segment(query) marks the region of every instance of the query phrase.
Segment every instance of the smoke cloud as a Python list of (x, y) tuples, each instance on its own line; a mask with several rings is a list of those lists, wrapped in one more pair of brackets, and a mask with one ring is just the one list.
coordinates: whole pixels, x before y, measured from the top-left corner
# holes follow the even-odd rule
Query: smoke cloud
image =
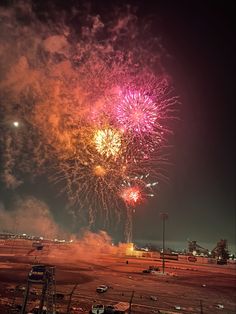
[(83, 261), (90, 264), (102, 264), (102, 255), (123, 255), (127, 253), (127, 249), (130, 253), (130, 244), (121, 243), (118, 245), (113, 245), (111, 237), (104, 231), (99, 231), (98, 233), (94, 233), (87, 230), (84, 230), (79, 236), (73, 235), (70, 236), (74, 241), (63, 248), (62, 246), (55, 246), (51, 247), (47, 256), (50, 258), (57, 258), (57, 262), (68, 262), (68, 256), (70, 256), (69, 260), (71, 263), (75, 263), (78, 261)]
[(33, 197), (29, 197), (17, 200), (10, 211), (5, 209), (3, 204), (0, 205), (0, 230), (5, 232), (20, 233), (24, 233), (35, 236), (42, 236), (48, 238), (54, 238), (64, 234), (63, 233), (53, 219), (53, 218), (48, 207), (44, 202), (37, 199)]
[[(86, 0), (65, 9), (50, 2), (46, 4), (35, 1), (21, 0), (11, 2), (11, 5), (0, 6), (0, 114), (0, 135), (1, 159), (0, 179), (7, 188), (16, 189), (25, 183), (31, 182), (39, 175), (43, 175), (58, 186), (67, 197), (70, 204), (80, 214), (84, 212), (89, 225), (95, 224), (98, 218), (102, 221), (116, 221), (126, 215), (127, 207), (119, 196), (118, 189), (124, 177), (135, 177), (141, 173), (163, 172), (162, 167), (152, 167), (151, 163), (163, 163), (158, 143), (158, 159), (153, 155), (149, 164), (145, 158), (136, 163), (136, 147), (129, 158), (120, 158), (120, 165), (110, 162), (108, 175), (101, 178), (94, 169), (104, 163), (104, 158), (97, 154), (91, 144), (94, 130), (111, 124), (114, 119), (114, 100), (126, 89), (134, 87), (148, 94), (155, 93), (159, 94), (159, 101), (165, 108), (160, 116), (161, 123), (172, 114), (171, 106), (176, 100), (170, 96), (170, 81), (160, 61), (164, 51), (158, 39), (150, 35), (148, 22), (138, 20), (134, 9), (129, 6), (108, 10), (104, 15), (94, 12)], [(11, 213), (1, 210), (1, 215), (7, 225), (12, 228), (17, 222), (19, 230), (23, 232), (34, 232), (51, 236), (59, 232), (50, 215), (50, 210), (44, 203), (33, 198), (19, 201)], [(123, 160), (129, 160), (128, 167), (123, 165)], [(18, 121), (19, 127), (14, 127), (14, 121)]]

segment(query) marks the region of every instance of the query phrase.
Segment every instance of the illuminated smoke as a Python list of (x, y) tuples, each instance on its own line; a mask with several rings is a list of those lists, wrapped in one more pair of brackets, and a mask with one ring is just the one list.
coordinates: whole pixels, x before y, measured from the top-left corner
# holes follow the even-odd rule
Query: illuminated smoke
[[(37, 13), (37, 9), (28, 1), (16, 1), (14, 5), (0, 10), (0, 66), (1, 78), (0, 83), (1, 105), (0, 140), (3, 151), (3, 158), (1, 178), (8, 188), (15, 188), (43, 174), (55, 183), (60, 183), (76, 213), (83, 213), (90, 225), (96, 224), (98, 216), (102, 216), (104, 221), (118, 220), (127, 209), (126, 204), (120, 194), (123, 182), (129, 177), (149, 173), (161, 180), (166, 171), (162, 156), (162, 148), (167, 145), (171, 129), (167, 123), (175, 116), (174, 106), (177, 98), (172, 93), (171, 83), (160, 62), (162, 51), (158, 41), (149, 34), (148, 25), (143, 25), (132, 12), (132, 8), (127, 8), (122, 12), (114, 9), (109, 22), (78, 7), (74, 7), (63, 15), (55, 9), (50, 20), (46, 17), (46, 12)], [(16, 128), (15, 121), (19, 122)]]
[(42, 236), (48, 238), (53, 238), (64, 235), (64, 233), (55, 222), (51, 214), (48, 206), (43, 202), (33, 197), (28, 197), (23, 199), (19, 199), (15, 202), (10, 210), (5, 210), (3, 206), (0, 209), (0, 230), (2, 231), (14, 233), (26, 233), (30, 235), (37, 236)]

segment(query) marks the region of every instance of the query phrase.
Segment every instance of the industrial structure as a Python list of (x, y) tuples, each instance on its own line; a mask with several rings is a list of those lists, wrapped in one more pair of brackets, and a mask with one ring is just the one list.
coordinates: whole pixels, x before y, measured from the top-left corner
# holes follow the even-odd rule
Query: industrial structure
[(229, 257), (228, 247), (227, 240), (225, 239), (221, 239), (211, 251), (199, 245), (198, 245), (196, 241), (188, 241), (188, 253), (191, 255), (201, 255), (208, 256), (214, 258), (218, 260), (227, 260)]
[(196, 241), (188, 241), (188, 252), (193, 255), (199, 255), (203, 254), (205, 255), (209, 255), (209, 250), (204, 248), (196, 243), (198, 242)]
[(227, 260), (229, 258), (228, 245), (227, 240), (225, 239), (221, 239), (213, 249), (211, 252), (212, 257), (214, 257), (221, 260)]
[(56, 313), (55, 298), (55, 266), (49, 265), (33, 265), (28, 277), (27, 283), (21, 314), (26, 314), (28, 310), (26, 310), (30, 293), (30, 289), (36, 285), (41, 287), (41, 293), (39, 296), (39, 305), (37, 313), (40, 314), (44, 314), (43, 310), (46, 308), (47, 314), (52, 314)]

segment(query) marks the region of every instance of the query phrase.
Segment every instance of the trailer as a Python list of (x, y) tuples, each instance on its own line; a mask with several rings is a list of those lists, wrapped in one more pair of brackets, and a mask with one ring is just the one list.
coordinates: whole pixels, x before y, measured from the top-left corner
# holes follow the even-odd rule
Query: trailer
[(117, 314), (128, 314), (129, 308), (130, 307), (129, 303), (125, 302), (120, 302), (114, 305), (114, 313)]

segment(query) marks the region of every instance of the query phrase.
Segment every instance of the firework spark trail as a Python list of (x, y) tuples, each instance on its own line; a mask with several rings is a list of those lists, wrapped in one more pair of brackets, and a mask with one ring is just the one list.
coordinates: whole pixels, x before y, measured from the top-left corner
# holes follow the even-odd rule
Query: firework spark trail
[[(1, 134), (0, 140), (5, 150), (3, 172), (2, 178), (6, 185), (15, 187), (22, 182), (26, 172), (34, 176), (43, 172), (54, 182), (63, 185), (62, 191), (66, 192), (71, 203), (78, 204), (79, 211), (85, 213), (90, 224), (95, 224), (98, 216), (104, 215), (105, 221), (114, 220), (126, 211), (129, 218), (130, 210), (120, 193), (123, 184), (132, 177), (150, 174), (151, 178), (162, 179), (166, 171), (166, 158), (162, 151), (167, 144), (171, 130), (168, 124), (176, 115), (175, 106), (177, 99), (173, 94), (170, 81), (160, 63), (161, 48), (156, 40), (146, 35), (147, 27), (143, 28), (135, 16), (129, 11), (119, 14), (115, 10), (110, 23), (105, 23), (101, 17), (92, 15), (80, 10), (71, 10), (64, 18), (55, 11), (56, 23), (48, 23), (38, 18), (29, 1), (22, 1), (14, 6), (0, 10), (0, 70), (3, 78), (0, 82), (1, 106), (5, 117), (12, 119), (16, 116), (24, 121), (24, 126), (15, 135), (4, 126), (5, 136)], [(69, 21), (81, 21), (76, 28)], [(145, 186), (145, 180), (140, 179), (139, 186)], [(14, 110), (12, 104), (18, 104), (19, 110)]]

